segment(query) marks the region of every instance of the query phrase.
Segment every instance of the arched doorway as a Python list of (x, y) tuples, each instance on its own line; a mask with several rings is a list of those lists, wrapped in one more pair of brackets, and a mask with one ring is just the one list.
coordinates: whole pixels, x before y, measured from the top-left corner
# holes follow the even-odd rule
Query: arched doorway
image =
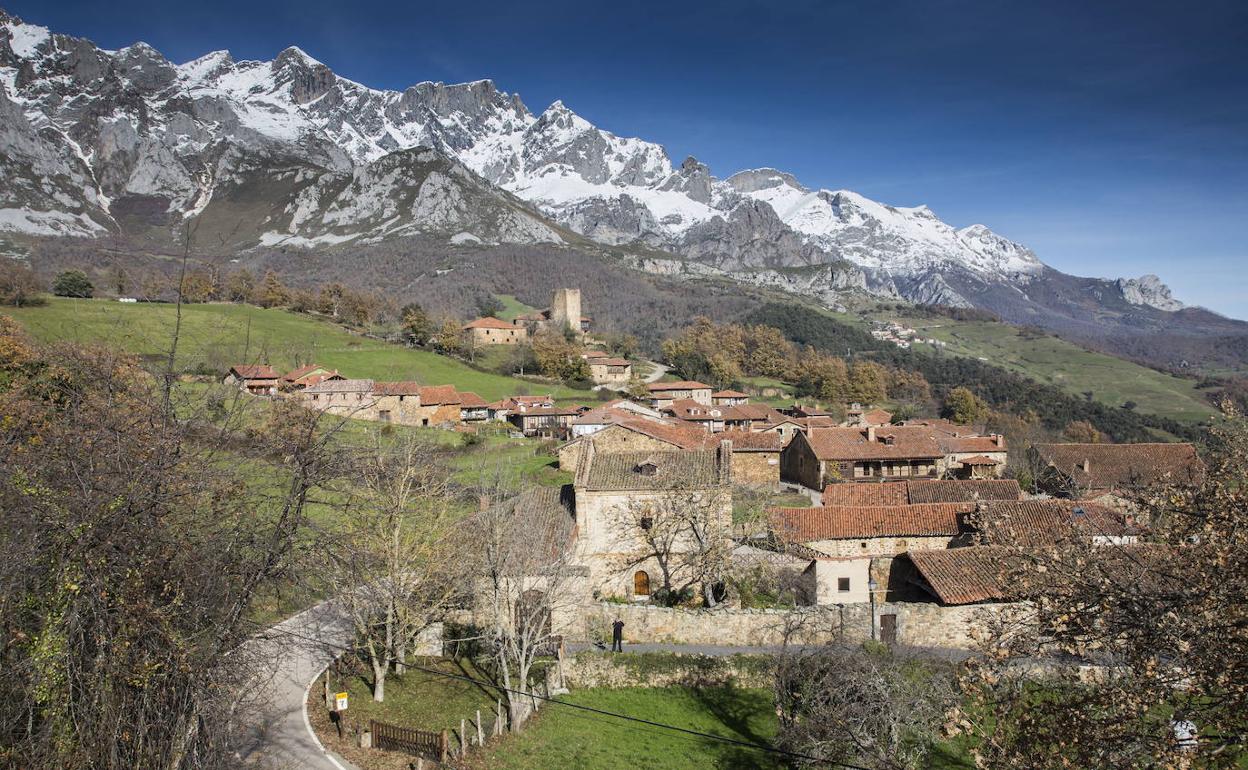
[(639, 597), (650, 597), (650, 577), (647, 572), (643, 570), (635, 571), (634, 579), (633, 595)]

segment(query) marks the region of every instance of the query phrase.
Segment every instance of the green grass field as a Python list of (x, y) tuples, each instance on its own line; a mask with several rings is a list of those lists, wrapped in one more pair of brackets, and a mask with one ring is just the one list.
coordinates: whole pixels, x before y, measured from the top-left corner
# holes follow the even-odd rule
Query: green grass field
[[(185, 305), (176, 365), (184, 371), (224, 372), (233, 363), (269, 363), (283, 371), (313, 361), (339, 370), (347, 377), (383, 380), (414, 380), (428, 385), (453, 384), (458, 390), (475, 392), (489, 401), (517, 394), (550, 394), (566, 402), (592, 400), (592, 394), (560, 386), (536, 383), (481, 371), (451, 358), (352, 334), (331, 322), (287, 311), (232, 304)], [(174, 329), (175, 309), (172, 305), (128, 304), (105, 300), (81, 300), (52, 298), (46, 307), (6, 308), (3, 312), (19, 321), (38, 341), (68, 341), (108, 344), (150, 360), (160, 360), (167, 354)]]
[(1206, 401), (1193, 380), (1172, 376), (1110, 355), (1094, 352), (1052, 336), (1032, 337), (1007, 324), (987, 322), (964, 322), (947, 319), (921, 319), (887, 316), (887, 320), (895, 320), (916, 329), (922, 337), (931, 337), (948, 343), (943, 349), (919, 343), (913, 348), (921, 353), (938, 350), (942, 353), (984, 359), (989, 363), (1062, 388), (1077, 396), (1090, 391), (1096, 401), (1117, 407), (1134, 400), (1138, 411), (1190, 422), (1199, 422), (1217, 415), (1216, 409)]
[(510, 321), (514, 321), (517, 317), (521, 315), (535, 312), (538, 309), (521, 302), (511, 295), (496, 295), (496, 297), (503, 306), (503, 310), (497, 315), (501, 320)]

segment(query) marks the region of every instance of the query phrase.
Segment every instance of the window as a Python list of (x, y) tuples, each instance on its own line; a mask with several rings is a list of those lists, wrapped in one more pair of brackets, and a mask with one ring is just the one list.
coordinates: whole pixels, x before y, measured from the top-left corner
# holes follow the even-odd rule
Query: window
[(390, 422), (391, 418), (391, 412), (388, 410), (380, 410), (379, 413), (379, 418), (381, 421)]
[(850, 592), (850, 578), (846, 577), (841, 577), (837, 579), (838, 588), (838, 592)]
[(860, 548), (862, 549), (866, 549), (868, 545), (869, 544), (865, 541), (861, 541), (863, 542), (860, 542)]
[(643, 516), (640, 520), (640, 527), (644, 530), (649, 531), (653, 526), (653, 517), (649, 516)]

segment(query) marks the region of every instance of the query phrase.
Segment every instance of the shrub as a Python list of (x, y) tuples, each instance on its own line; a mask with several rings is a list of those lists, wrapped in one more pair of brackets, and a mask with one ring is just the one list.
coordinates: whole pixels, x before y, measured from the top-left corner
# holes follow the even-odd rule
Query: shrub
[(84, 272), (77, 270), (70, 270), (59, 273), (52, 286), (53, 292), (56, 296), (81, 298), (92, 298), (94, 290), (94, 286)]

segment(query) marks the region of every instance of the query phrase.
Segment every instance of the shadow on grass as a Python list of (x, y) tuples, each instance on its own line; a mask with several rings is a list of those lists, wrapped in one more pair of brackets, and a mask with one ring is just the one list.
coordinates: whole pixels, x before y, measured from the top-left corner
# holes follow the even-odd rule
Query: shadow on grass
[[(760, 691), (743, 690), (731, 685), (711, 687), (689, 688), (690, 695), (696, 700), (727, 729), (723, 736), (771, 747), (773, 736), (759, 733), (752, 721), (757, 721), (761, 715), (768, 715), (774, 708), (767, 693)], [(777, 755), (728, 744), (715, 744), (720, 760), (717, 766), (734, 770), (743, 770), (747, 768), (782, 767)]]

